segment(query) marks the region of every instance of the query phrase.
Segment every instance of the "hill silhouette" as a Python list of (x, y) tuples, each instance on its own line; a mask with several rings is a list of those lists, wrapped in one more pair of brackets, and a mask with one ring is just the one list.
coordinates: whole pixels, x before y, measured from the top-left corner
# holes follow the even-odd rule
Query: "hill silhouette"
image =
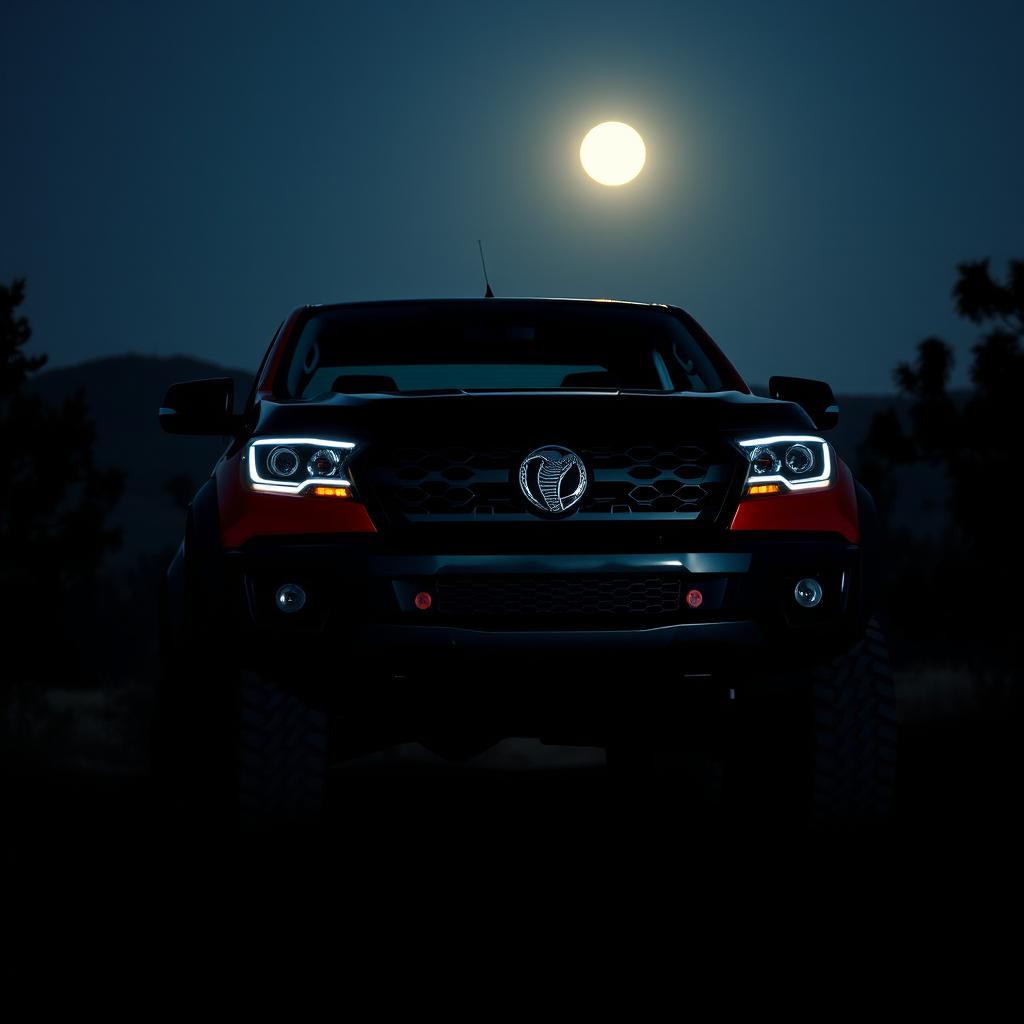
[(237, 409), (245, 399), (254, 379), (251, 373), (184, 356), (158, 357), (128, 354), (43, 371), (34, 379), (33, 388), (49, 401), (58, 401), (82, 388), (97, 430), (95, 456), (98, 465), (116, 467), (124, 472), (124, 491), (111, 519), (123, 532), (123, 541), (115, 561), (131, 560), (177, 542), (181, 539), (183, 508), (168, 491), (168, 481), (190, 479), (196, 488), (205, 479), (224, 446), (219, 438), (173, 437), (162, 432), (158, 422), (158, 408), (168, 386), (177, 381), (230, 375), (235, 381)]

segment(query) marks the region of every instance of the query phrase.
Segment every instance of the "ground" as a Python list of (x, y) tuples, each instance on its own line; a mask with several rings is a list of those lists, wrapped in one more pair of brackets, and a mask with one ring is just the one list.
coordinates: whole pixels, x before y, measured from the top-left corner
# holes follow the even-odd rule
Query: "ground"
[[(142, 696), (121, 694), (112, 704), (84, 694), (50, 694), (50, 700), (80, 734), (61, 739), (79, 753), (48, 770), (7, 777), (4, 852), (8, 876), (76, 887), (131, 891), (165, 878), (264, 878), (332, 879), (358, 877), (361, 884), (462, 884), (469, 875), (482, 875), (487, 885), (532, 879), (544, 886), (559, 877), (654, 881), (692, 877), (778, 885), (782, 877), (801, 888), (824, 879), (844, 889), (876, 883), (896, 891), (924, 890), (926, 878), (943, 894), (1015, 886), (1021, 846), (1017, 828), (1020, 755), (1013, 717), (986, 713), (965, 673), (919, 669), (896, 676), (903, 718), (898, 799), (892, 821), (882, 829), (823, 836), (790, 821), (729, 821), (710, 808), (647, 799), (645, 792), (620, 786), (606, 769), (603, 751), (510, 740), (465, 764), (451, 764), (413, 744), (337, 766), (330, 812), (320, 828), (229, 835), (162, 819), (143, 762), (145, 743), (129, 736)], [(111, 759), (109, 740), (120, 729), (121, 764)]]

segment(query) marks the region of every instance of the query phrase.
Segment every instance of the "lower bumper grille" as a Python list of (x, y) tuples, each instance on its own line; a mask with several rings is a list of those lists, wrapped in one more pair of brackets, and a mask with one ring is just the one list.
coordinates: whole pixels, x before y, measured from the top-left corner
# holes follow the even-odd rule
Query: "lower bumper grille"
[(638, 615), (655, 616), (678, 612), (681, 602), (680, 580), (662, 576), (593, 576), (579, 575), (560, 577), (541, 575), (507, 576), (443, 576), (438, 579), (436, 589), (439, 613), (458, 618), (503, 617), (510, 619), (540, 619)]

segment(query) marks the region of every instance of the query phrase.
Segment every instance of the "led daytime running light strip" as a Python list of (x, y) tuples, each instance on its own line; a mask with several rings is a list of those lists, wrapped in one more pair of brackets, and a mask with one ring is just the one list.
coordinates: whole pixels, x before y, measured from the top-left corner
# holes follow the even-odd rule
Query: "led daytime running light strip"
[(343, 449), (349, 451), (356, 445), (352, 442), (303, 437), (272, 437), (251, 440), (247, 457), (249, 478), (252, 488), (257, 491), (282, 494), (299, 494), (311, 487), (328, 485), (337, 488), (348, 488), (352, 486), (350, 480), (334, 477), (312, 477), (307, 480), (295, 483), (269, 480), (259, 475), (254, 450), (259, 446), (275, 446), (308, 445), (320, 448)]

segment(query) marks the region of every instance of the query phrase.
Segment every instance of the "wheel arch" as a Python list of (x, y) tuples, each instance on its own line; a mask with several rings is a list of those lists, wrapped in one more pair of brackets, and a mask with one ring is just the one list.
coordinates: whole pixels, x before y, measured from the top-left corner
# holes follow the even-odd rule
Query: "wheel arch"
[(160, 590), (160, 619), (161, 645), (170, 651), (187, 629), (207, 623), (216, 618), (223, 606), (224, 583), (216, 482), (212, 476), (199, 489), (186, 511), (184, 535), (166, 571)]
[(855, 489), (860, 537), (861, 565), (861, 611), (865, 624), (877, 612), (882, 588), (883, 568), (880, 521), (875, 502), (871, 494), (859, 481), (855, 481)]

